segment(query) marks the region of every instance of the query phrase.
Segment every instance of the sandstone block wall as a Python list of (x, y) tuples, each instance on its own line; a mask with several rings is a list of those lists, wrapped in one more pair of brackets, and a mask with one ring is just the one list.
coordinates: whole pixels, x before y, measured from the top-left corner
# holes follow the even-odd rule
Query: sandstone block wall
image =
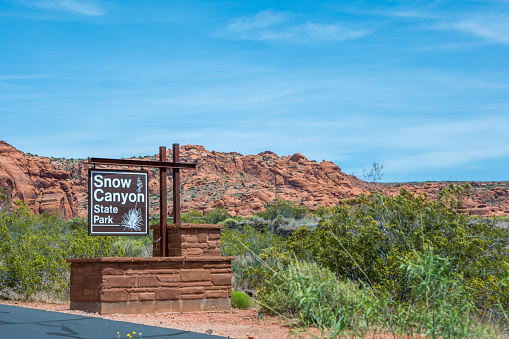
[(71, 264), (71, 309), (79, 309), (103, 314), (116, 313), (192, 312), (197, 311), (230, 310), (231, 284), (231, 263), (232, 257), (202, 257), (189, 260), (183, 257), (128, 258), (104, 257), (102, 258), (79, 258), (67, 259)]
[[(231, 262), (235, 257), (220, 257), (220, 233), (221, 225), (182, 224), (178, 225), (168, 225), (167, 231), (168, 249), (168, 257), (161, 257), (161, 241), (154, 242), (154, 257), (144, 258), (129, 257), (73, 258), (67, 260), (71, 265), (71, 308), (104, 314), (117, 313), (191, 312), (198, 311), (222, 311), (231, 309)], [(159, 230), (154, 228), (154, 240), (159, 239)]]
[[(197, 224), (186, 223), (177, 225), (172, 224), (167, 226), (168, 256), (198, 257), (204, 256), (220, 256), (220, 230), (224, 227), (221, 225)], [(153, 242), (153, 257), (161, 257), (161, 241)], [(150, 227), (153, 231), (153, 240), (160, 239), (160, 234), (159, 225)]]

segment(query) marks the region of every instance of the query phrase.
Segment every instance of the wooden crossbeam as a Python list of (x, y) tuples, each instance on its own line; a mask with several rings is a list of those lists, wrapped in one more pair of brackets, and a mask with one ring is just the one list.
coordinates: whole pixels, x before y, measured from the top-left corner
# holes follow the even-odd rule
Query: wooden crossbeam
[(177, 169), (184, 168), (196, 168), (196, 164), (188, 163), (173, 162), (157, 161), (151, 161), (128, 159), (119, 159), (97, 158), (89, 158), (87, 163), (91, 164), (118, 165), (125, 166), (150, 167), (163, 168), (173, 168)]

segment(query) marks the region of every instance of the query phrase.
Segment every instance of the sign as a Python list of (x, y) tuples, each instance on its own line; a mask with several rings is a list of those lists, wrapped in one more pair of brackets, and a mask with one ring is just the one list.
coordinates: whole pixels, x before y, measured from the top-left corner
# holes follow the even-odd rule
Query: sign
[(147, 172), (141, 171), (132, 171), (89, 169), (89, 216), (88, 220), (89, 228), (89, 235), (105, 236), (122, 235), (136, 236), (143, 235), (148, 235), (148, 205)]

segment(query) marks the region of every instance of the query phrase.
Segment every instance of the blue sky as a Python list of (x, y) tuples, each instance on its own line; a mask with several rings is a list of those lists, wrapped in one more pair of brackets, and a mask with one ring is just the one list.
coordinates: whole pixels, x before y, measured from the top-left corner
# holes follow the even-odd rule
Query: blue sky
[(207, 150), (253, 154), (268, 150), (284, 156), (299, 152), (311, 159), (333, 161), (346, 172), (360, 174), (374, 162), (385, 165), (383, 181), (465, 180), (509, 180), (509, 0), (488, 1), (176, 1), (0, 0), (0, 138), (23, 151), (45, 156), (66, 157), (124, 157), (157, 153), (159, 145), (171, 147), (172, 143), (204, 145)]

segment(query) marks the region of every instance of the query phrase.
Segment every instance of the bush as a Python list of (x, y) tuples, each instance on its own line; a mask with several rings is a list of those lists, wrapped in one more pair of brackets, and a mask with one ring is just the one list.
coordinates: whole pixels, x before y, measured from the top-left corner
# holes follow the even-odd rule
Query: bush
[(150, 236), (119, 236), (112, 239), (114, 247), (119, 249), (125, 256), (130, 257), (151, 257), (153, 249), (153, 239), (152, 232)]
[(421, 253), (429, 246), (437, 256), (450, 259), (450, 269), (455, 279), (462, 279), (478, 309), (491, 309), (499, 301), (506, 310), (509, 306), (509, 290), (496, 283), (503, 278), (507, 263), (509, 238), (507, 231), (485, 223), (467, 224), (465, 216), (456, 213), (457, 202), (454, 196), (449, 196), (442, 201), (431, 201), (423, 196), (414, 196), (403, 189), (399, 195), (394, 197), (386, 197), (376, 194), (359, 197), (352, 206), (345, 204), (332, 208), (329, 215), (324, 215), (318, 227), (312, 230), (303, 228), (299, 229), (290, 240), (287, 249), (299, 257), (307, 260), (312, 259), (334, 272), (342, 279), (348, 279), (370, 285), (373, 289), (387, 290), (401, 302), (409, 301), (410, 282), (405, 271), (399, 266), (413, 253)]
[(202, 212), (197, 210), (191, 210), (181, 215), (181, 223), (189, 223), (212, 224), (218, 224), (228, 219), (231, 219), (232, 217), (225, 208), (215, 208), (215, 209), (207, 213)]
[(124, 256), (123, 251), (119, 248), (115, 247), (110, 237), (89, 237), (87, 223), (82, 219), (67, 221), (53, 215), (32, 215), (30, 211), (26, 206), (20, 204), (9, 211), (0, 211), (0, 290), (10, 289), (28, 298), (37, 293), (42, 292), (50, 294), (57, 299), (64, 300), (68, 298), (70, 265), (66, 262), (66, 258), (79, 257)]
[(463, 279), (457, 277), (451, 270), (450, 261), (433, 253), (433, 248), (426, 246), (422, 253), (412, 252), (400, 267), (406, 272), (410, 288), (408, 298), (408, 303), (417, 305), (409, 311), (412, 315), (413, 324), (405, 324), (409, 327), (422, 328), (416, 333), (426, 332), (427, 337), (436, 338), (460, 338), (479, 337), (479, 333), (473, 327), (473, 322), (475, 307), (468, 289), (463, 285)]
[(357, 286), (350, 282), (341, 283), (331, 271), (322, 267), (315, 263), (292, 260), (285, 269), (277, 272), (271, 277), (272, 285), (268, 288), (260, 288), (260, 290), (256, 295), (260, 302), (261, 308), (264, 313), (275, 315), (279, 313), (288, 316), (298, 316), (303, 323), (309, 326), (316, 320), (317, 308), (322, 308), (321, 313), (329, 317), (344, 313), (344, 307), (349, 307), (357, 303)]
[(265, 249), (274, 247), (278, 248), (284, 245), (284, 239), (271, 231), (260, 232), (250, 225), (240, 226), (236, 229), (224, 228), (221, 234), (221, 255), (228, 256), (236, 256), (236, 260), (232, 261), (233, 282), (234, 288), (253, 288), (255, 284), (250, 273), (251, 270), (260, 271), (260, 266), (263, 263), (259, 260), (259, 256)]
[(231, 303), (232, 307), (245, 310), (250, 308), (252, 304), (252, 300), (251, 299), (246, 293), (239, 291), (233, 291), (232, 294), (231, 299)]
[(227, 228), (236, 228), (238, 224), (238, 223), (235, 219), (229, 218), (223, 221), (223, 225)]
[(307, 207), (299, 206), (293, 202), (281, 200), (277, 200), (277, 201), (266, 206), (264, 211), (257, 212), (255, 215), (264, 219), (269, 220), (273, 220), (280, 216), (284, 218), (288, 218), (299, 219), (305, 217), (308, 212)]
[(276, 246), (280, 246), (284, 244), (284, 239), (271, 231), (267, 230), (264, 232), (260, 232), (250, 225), (243, 226), (240, 226), (236, 229), (223, 229), (221, 235), (221, 255), (229, 256), (238, 255), (258, 255), (262, 253), (264, 249)]
[(406, 303), (400, 303), (388, 291), (372, 289), (368, 286), (359, 285), (349, 280), (339, 280), (333, 272), (312, 262), (291, 261), (286, 268), (275, 273), (270, 278), (273, 284), (264, 286), (256, 295), (260, 302), (262, 312), (273, 315), (280, 315), (288, 317), (296, 317), (305, 330), (312, 326), (320, 330), (322, 337), (330, 338), (351, 337), (374, 337), (377, 332), (394, 337), (412, 337), (422, 335), (432, 338), (485, 338), (494, 336), (485, 325), (474, 322), (475, 306), (470, 298), (466, 287), (452, 276), (452, 272), (448, 269), (449, 261), (434, 254), (429, 248), (421, 254), (415, 252), (402, 266), (410, 280), (409, 287), (410, 300)]

